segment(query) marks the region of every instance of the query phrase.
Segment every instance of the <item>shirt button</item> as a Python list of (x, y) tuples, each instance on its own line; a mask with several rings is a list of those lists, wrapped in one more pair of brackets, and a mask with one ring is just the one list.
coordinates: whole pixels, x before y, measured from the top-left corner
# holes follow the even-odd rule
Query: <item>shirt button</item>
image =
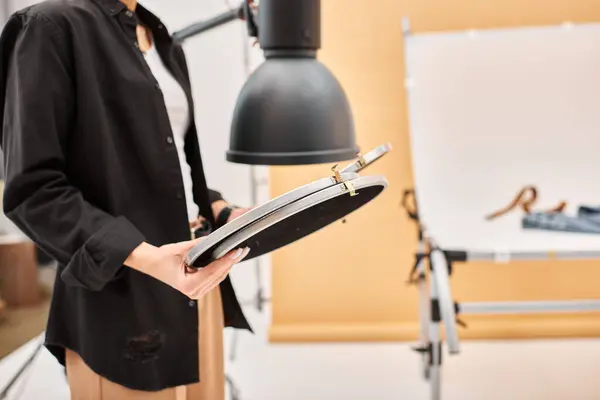
[(173, 138), (169, 136), (166, 140), (168, 144), (173, 144)]
[(163, 29), (163, 25), (161, 24), (159, 24), (158, 27), (159, 29)]
[(188, 307), (193, 307), (195, 306), (195, 302), (194, 300), (190, 300), (188, 304), (190, 306)]
[(131, 18), (133, 16), (133, 12), (129, 10), (127, 10), (125, 14), (126, 14), (127, 17)]
[(155, 87), (157, 90), (160, 90), (160, 85), (161, 84), (157, 83), (156, 82)]

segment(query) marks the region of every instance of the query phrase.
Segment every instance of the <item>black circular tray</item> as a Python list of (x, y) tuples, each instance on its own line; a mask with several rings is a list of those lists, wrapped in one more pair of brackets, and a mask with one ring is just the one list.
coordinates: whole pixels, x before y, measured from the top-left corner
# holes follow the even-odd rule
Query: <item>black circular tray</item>
[[(186, 260), (190, 266), (199, 259), (210, 260), (209, 256), (216, 247), (227, 238), (249, 225), (277, 210), (298, 200), (332, 186), (336, 184), (336, 180), (333, 176), (318, 180), (306, 185), (304, 185), (275, 198), (259, 206), (255, 207), (216, 230), (206, 237), (197, 245), (188, 252)], [(342, 179), (347, 180), (351, 180), (358, 177), (357, 173), (350, 172), (341, 174)], [(202, 265), (203, 261), (197, 261)]]
[(186, 260), (189, 265), (200, 268), (221, 257), (236, 248), (249, 247), (250, 251), (245, 260), (266, 254), (303, 238), (342, 218), (368, 203), (382, 192), (387, 186), (387, 182), (384, 176), (373, 175), (351, 179), (320, 190), (286, 205), (261, 217), (239, 229), (226, 237), (217, 237), (218, 230), (207, 237), (215, 236), (210, 243), (217, 243), (216, 246), (202, 246), (204, 241), (200, 242), (188, 255)]

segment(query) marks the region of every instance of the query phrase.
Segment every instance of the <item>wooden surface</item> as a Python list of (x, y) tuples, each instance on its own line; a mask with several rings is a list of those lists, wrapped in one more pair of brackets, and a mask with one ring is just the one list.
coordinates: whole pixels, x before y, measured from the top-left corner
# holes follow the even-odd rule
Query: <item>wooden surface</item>
[[(566, 21), (579, 22), (600, 21), (600, 8), (596, 1), (564, 0), (501, 1), (461, 0), (452, 1), (432, 0), (380, 1), (372, 3), (337, 0), (322, 1), (323, 44), (318, 58), (333, 71), (346, 90), (354, 113), (359, 144), (364, 151), (388, 141), (395, 146), (393, 152), (369, 169), (369, 173), (384, 173), (391, 184), (381, 197), (349, 217), (346, 224), (337, 223), (273, 254), (272, 286), (273, 304), (271, 341), (296, 341), (403, 340), (417, 338), (417, 291), (404, 284), (413, 262), (416, 240), (415, 229), (398, 205), (403, 190), (413, 185), (404, 84), (404, 66), (401, 20), (407, 16), (413, 32), (556, 24)], [(513, 262), (509, 264), (471, 263), (458, 266), (451, 285), (458, 301), (487, 301), (600, 298), (598, 262)], [(599, 315), (579, 315), (464, 317), (470, 329), (461, 331), (462, 338), (496, 338), (598, 336), (600, 331)], [(273, 196), (329, 174), (330, 165), (304, 167), (278, 167), (270, 169)]]
[(34, 306), (14, 307), (6, 307), (4, 315), (0, 317), (0, 358), (6, 356), (26, 343), (33, 338), (37, 336), (45, 330), (50, 306), (52, 291), (56, 275), (56, 269), (50, 265), (39, 270), (39, 280), (38, 291), (40, 300)]
[(14, 308), (7, 308), (4, 313), (0, 318), (0, 359), (14, 351), (44, 331), (46, 326), (51, 299), (49, 293), (43, 293), (39, 302), (34, 306)]
[(38, 269), (35, 248), (34, 244), (29, 242), (0, 245), (0, 293), (4, 301), (10, 306), (24, 306), (36, 304), (39, 300)]
[[(600, 328), (600, 319), (597, 313), (577, 313), (567, 314), (513, 316), (503, 315), (487, 316), (481, 315), (460, 318), (468, 323), (466, 328), (458, 327), (460, 340), (484, 340), (537, 338), (554, 339), (571, 338), (575, 336), (579, 338), (593, 338), (599, 336)], [(277, 324), (272, 327), (270, 333), (271, 341), (276, 342), (296, 343), (309, 342), (368, 342), (411, 341), (417, 339), (419, 327), (417, 321), (399, 321), (395, 323), (352, 323), (341, 324), (337, 323), (327, 324)]]

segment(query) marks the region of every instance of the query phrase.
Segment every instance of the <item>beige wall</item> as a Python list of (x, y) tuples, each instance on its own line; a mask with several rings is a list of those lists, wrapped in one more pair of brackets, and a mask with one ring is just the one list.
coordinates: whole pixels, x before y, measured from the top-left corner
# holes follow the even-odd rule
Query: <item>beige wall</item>
[[(347, 92), (354, 112), (359, 143), (364, 151), (389, 140), (395, 148), (390, 155), (370, 168), (369, 172), (385, 174), (391, 184), (382, 196), (351, 216), (346, 224), (337, 223), (314, 235), (274, 253), (272, 278), (273, 296), (272, 341), (324, 341), (413, 339), (417, 333), (416, 309), (417, 291), (404, 284), (413, 260), (416, 241), (415, 229), (398, 205), (403, 189), (412, 186), (412, 177), (405, 92), (403, 87), (404, 69), (401, 19), (408, 16), (412, 32), (555, 24), (565, 21), (584, 22), (600, 20), (600, 3), (596, 1), (572, 0), (380, 0), (373, 2), (350, 0), (323, 0), (323, 47), (318, 57), (335, 73)], [(465, 301), (553, 299), (600, 297), (600, 269), (595, 262), (534, 262), (503, 265), (476, 263), (459, 266), (452, 281), (455, 298)], [(471, 325), (461, 336), (473, 338), (563, 336), (594, 336), (600, 334), (600, 317), (592, 315), (576, 315), (481, 317), (465, 318)], [(328, 166), (271, 168), (272, 195), (276, 195), (328, 174)]]

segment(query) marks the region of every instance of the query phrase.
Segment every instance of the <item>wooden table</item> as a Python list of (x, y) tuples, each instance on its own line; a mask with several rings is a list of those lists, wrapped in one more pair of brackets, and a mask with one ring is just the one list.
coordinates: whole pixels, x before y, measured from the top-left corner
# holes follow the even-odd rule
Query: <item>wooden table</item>
[(0, 296), (7, 306), (25, 306), (37, 304), (40, 299), (38, 275), (38, 269), (35, 245), (18, 234), (0, 235)]
[(8, 219), (2, 211), (3, 205), (4, 180), (0, 179), (0, 298), (5, 301), (7, 306), (25, 306), (37, 304), (40, 300), (38, 273), (38, 266), (36, 248), (32, 241), (17, 228), (13, 222)]

